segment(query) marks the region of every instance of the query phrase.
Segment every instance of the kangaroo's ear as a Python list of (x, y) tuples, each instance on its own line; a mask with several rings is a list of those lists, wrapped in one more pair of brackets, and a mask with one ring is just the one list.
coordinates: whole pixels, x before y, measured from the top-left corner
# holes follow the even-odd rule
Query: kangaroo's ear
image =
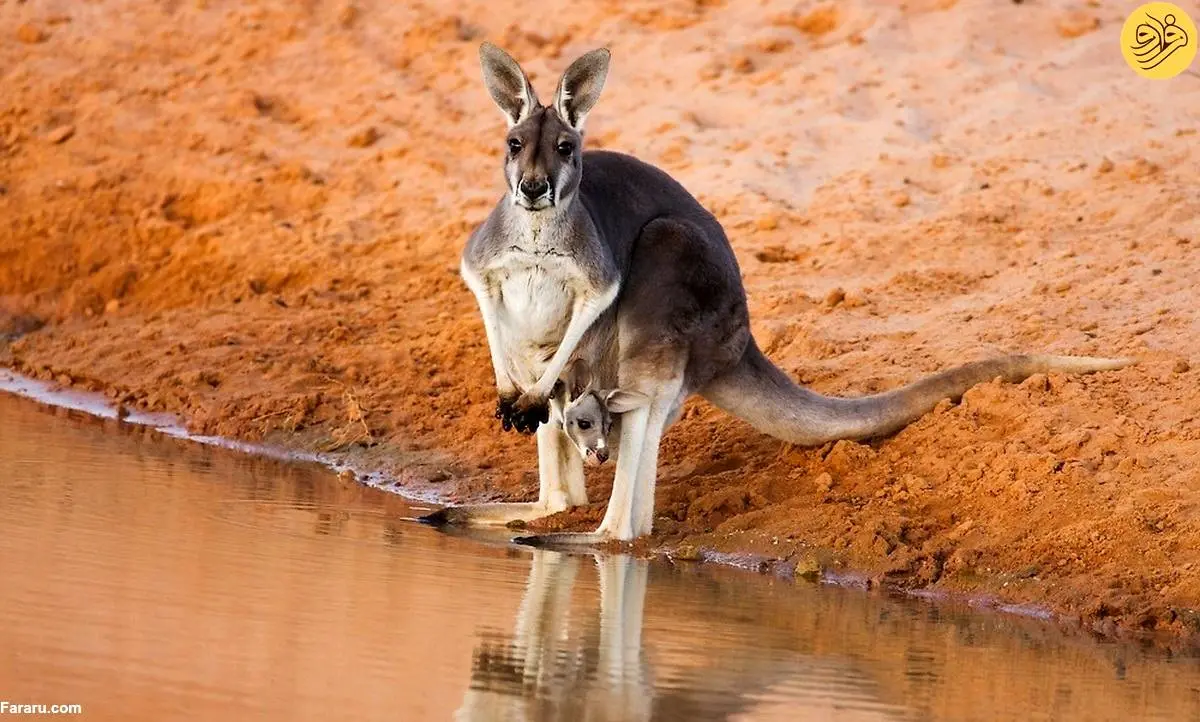
[(581, 358), (576, 358), (570, 364), (567, 370), (566, 377), (567, 385), (571, 399), (576, 399), (582, 396), (591, 387), (593, 378), (590, 366), (587, 361)]
[(606, 395), (605, 400), (606, 405), (610, 413), (618, 414), (646, 406), (649, 402), (649, 397), (645, 394), (640, 392), (617, 389), (611, 391)]
[(504, 114), (510, 127), (527, 118), (539, 104), (536, 94), (527, 76), (516, 61), (505, 51), (487, 41), (480, 46), (479, 54), (485, 85), (493, 100)]
[(561, 118), (577, 131), (582, 131), (585, 119), (598, 100), (605, 83), (609, 67), (610, 53), (608, 49), (602, 48), (587, 53), (575, 60), (568, 68), (562, 77), (557, 88), (554, 100), (554, 106)]

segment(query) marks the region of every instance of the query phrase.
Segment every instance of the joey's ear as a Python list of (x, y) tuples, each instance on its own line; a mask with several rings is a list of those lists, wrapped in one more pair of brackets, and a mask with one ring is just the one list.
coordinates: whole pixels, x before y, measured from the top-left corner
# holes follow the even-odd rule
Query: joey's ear
[(567, 389), (567, 385), (562, 379), (556, 381), (550, 394), (550, 398), (557, 400), (561, 404), (565, 406), (568, 400)]
[(593, 377), (590, 367), (587, 361), (581, 358), (576, 358), (570, 364), (567, 370), (566, 377), (568, 391), (572, 399), (576, 399), (583, 395), (591, 386)]
[(618, 414), (646, 406), (649, 402), (649, 396), (640, 392), (617, 389), (609, 392), (605, 397), (605, 403), (610, 413)]
[(537, 96), (528, 78), (517, 62), (505, 51), (487, 41), (480, 46), (479, 53), (485, 85), (493, 100), (504, 114), (510, 127), (527, 118), (538, 105)]
[(608, 49), (602, 48), (587, 53), (575, 60), (564, 73), (557, 88), (554, 100), (554, 106), (561, 118), (577, 131), (582, 131), (585, 119), (598, 100), (605, 83), (609, 67), (610, 53)]

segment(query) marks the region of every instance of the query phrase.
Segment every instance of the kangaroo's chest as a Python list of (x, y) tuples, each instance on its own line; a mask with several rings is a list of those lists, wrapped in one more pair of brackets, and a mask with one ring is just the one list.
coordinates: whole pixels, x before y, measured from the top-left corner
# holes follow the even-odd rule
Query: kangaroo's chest
[(498, 291), (498, 317), (500, 340), (511, 377), (521, 388), (527, 388), (537, 381), (560, 345), (572, 317), (573, 306), (581, 290), (579, 276), (569, 258), (554, 254), (539, 254), (515, 251), (502, 259), (492, 280)]
[(577, 292), (573, 276), (558, 263), (530, 259), (513, 261), (499, 280), (501, 323), (508, 338), (517, 343), (534, 345), (551, 344), (555, 346), (562, 338), (570, 319)]

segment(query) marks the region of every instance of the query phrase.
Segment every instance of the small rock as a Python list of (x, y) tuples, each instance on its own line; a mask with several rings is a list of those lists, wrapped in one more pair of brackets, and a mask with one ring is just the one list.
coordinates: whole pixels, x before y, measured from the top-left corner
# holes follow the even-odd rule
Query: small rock
[(359, 16), (359, 9), (352, 3), (345, 3), (337, 10), (337, 22), (343, 28), (349, 28)]
[(1133, 161), (1127, 172), (1127, 176), (1132, 180), (1138, 180), (1158, 174), (1161, 169), (1159, 165), (1144, 158), (1139, 157)]
[(796, 564), (794, 573), (796, 577), (804, 579), (808, 581), (816, 581), (820, 579), (823, 570), (821, 565), (816, 559), (804, 559)]
[(1100, 18), (1089, 12), (1081, 10), (1074, 10), (1065, 14), (1058, 19), (1056, 26), (1060, 36), (1067, 38), (1076, 38), (1087, 34), (1100, 27)]
[(891, 193), (890, 200), (895, 207), (900, 208), (907, 206), (911, 203), (911, 198), (908, 193), (901, 191)]
[(105, 313), (114, 313), (120, 309), (120, 301), (117, 299), (111, 299), (106, 303), (105, 308)]
[(1015, 572), (1014, 576), (1018, 579), (1029, 579), (1037, 576), (1040, 571), (1038, 565), (1030, 565)]
[(783, 38), (777, 38), (773, 37), (760, 40), (756, 43), (756, 47), (762, 52), (770, 54), (775, 54), (784, 52), (790, 49), (793, 45), (793, 41)]
[(1184, 359), (1179, 359), (1174, 363), (1173, 370), (1176, 373), (1180, 374), (1190, 372), (1190, 363)]
[(832, 5), (822, 5), (805, 14), (795, 13), (781, 16), (773, 20), (773, 24), (780, 25), (791, 25), (807, 35), (818, 36), (827, 34), (835, 30), (843, 23), (838, 8)]
[(20, 25), (17, 29), (16, 34), (17, 41), (27, 44), (37, 44), (45, 42), (49, 39), (48, 33), (35, 25), (28, 23)]
[(844, 290), (840, 288), (835, 288), (827, 295), (824, 302), (827, 307), (832, 308), (842, 303), (846, 299), (846, 294)]
[(1029, 390), (1043, 392), (1050, 389), (1049, 379), (1046, 374), (1040, 373), (1036, 373), (1027, 378), (1021, 385)]
[(68, 140), (74, 135), (76, 130), (74, 126), (69, 124), (56, 127), (46, 135), (46, 140), (53, 144), (60, 144)]
[(779, 227), (779, 217), (775, 214), (767, 214), (756, 219), (756, 229), (765, 231), (774, 230)]
[(1116, 166), (1111, 160), (1106, 157), (1104, 157), (1097, 168), (1097, 172), (1104, 174), (1112, 172)]
[(743, 55), (737, 55), (731, 59), (730, 65), (735, 72), (744, 74), (752, 72), (755, 68), (754, 64), (750, 57)]
[(724, 65), (718, 61), (713, 61), (702, 66), (698, 73), (701, 80), (714, 80), (720, 77), (724, 70)]
[(355, 474), (352, 470), (344, 469), (338, 473), (338, 478), (345, 482), (352, 482), (356, 480)]
[(701, 557), (700, 551), (696, 546), (688, 544), (679, 547), (669, 554), (671, 559), (681, 561), (698, 561)]
[(116, 410), (116, 415), (118, 420), (123, 420), (129, 417), (130, 413), (129, 409), (123, 404), (118, 404)]
[(353, 134), (349, 137), (347, 142), (350, 147), (359, 148), (366, 148), (375, 144), (382, 136), (378, 129), (373, 126), (367, 126), (367, 127)]

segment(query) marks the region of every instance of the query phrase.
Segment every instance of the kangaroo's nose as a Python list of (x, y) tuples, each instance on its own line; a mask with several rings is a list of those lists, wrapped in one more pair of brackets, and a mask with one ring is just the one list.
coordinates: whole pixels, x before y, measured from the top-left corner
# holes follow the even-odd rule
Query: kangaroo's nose
[(539, 198), (549, 190), (549, 182), (545, 179), (521, 179), (519, 186), (521, 193), (531, 200)]

